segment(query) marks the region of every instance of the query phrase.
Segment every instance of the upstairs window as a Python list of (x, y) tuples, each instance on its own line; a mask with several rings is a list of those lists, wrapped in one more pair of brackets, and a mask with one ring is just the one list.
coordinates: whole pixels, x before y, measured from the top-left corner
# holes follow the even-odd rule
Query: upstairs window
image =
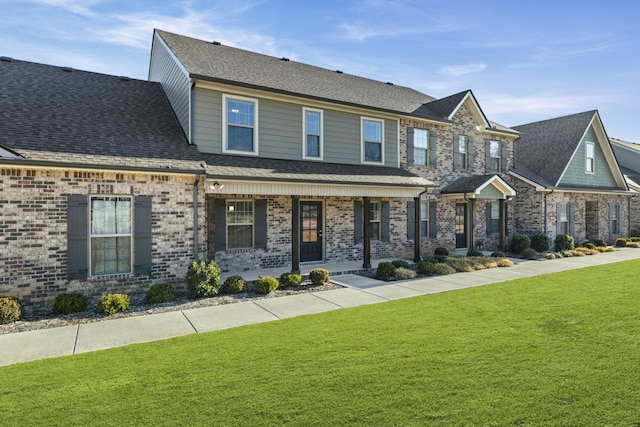
[(465, 135), (458, 135), (456, 141), (454, 141), (454, 164), (457, 168), (464, 169), (468, 169), (467, 158), (468, 149), (467, 136)]
[(223, 97), (225, 122), (224, 131), (223, 151), (228, 152), (234, 152), (248, 154), (257, 154), (257, 100), (247, 98), (235, 97), (231, 97), (224, 95)]
[(501, 158), (501, 145), (499, 141), (491, 140), (488, 147), (489, 151), (487, 169), (488, 171), (493, 172), (500, 172)]
[(303, 152), (303, 158), (316, 159), (322, 159), (322, 140), (323, 118), (322, 111), (313, 109), (303, 108), (304, 121), (303, 125), (304, 129)]
[(384, 142), (383, 137), (384, 129), (384, 125), (383, 121), (374, 119), (362, 118), (362, 127), (361, 131), (362, 139), (362, 163), (384, 163), (383, 150)]
[(428, 140), (429, 140), (429, 134), (428, 130), (420, 129), (414, 129), (413, 144), (414, 157), (413, 157), (415, 165), (430, 165), (430, 156)]
[(595, 148), (594, 143), (590, 142), (585, 142), (585, 173), (595, 173)]
[(131, 273), (132, 269), (132, 197), (95, 196), (90, 198), (90, 275), (95, 276), (101, 275)]
[(227, 225), (227, 249), (242, 248), (248, 248), (253, 247), (253, 229), (254, 225), (253, 200), (228, 200), (227, 205), (226, 223)]

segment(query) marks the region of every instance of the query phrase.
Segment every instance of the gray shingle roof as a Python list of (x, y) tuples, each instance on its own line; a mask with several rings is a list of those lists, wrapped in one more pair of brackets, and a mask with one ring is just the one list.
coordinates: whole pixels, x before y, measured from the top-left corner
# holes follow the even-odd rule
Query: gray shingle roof
[(5, 60), (0, 61), (0, 145), (24, 157), (19, 162), (52, 162), (138, 168), (193, 170), (202, 170), (199, 152), (187, 143), (176, 118), (159, 84), (150, 82), (16, 60)]
[(486, 174), (484, 175), (475, 175), (471, 176), (461, 177), (455, 180), (443, 188), (442, 187), (441, 194), (465, 193), (469, 193), (474, 192), (481, 186), (495, 176), (495, 174)]
[(516, 156), (515, 161), (517, 172), (522, 171), (522, 175), (535, 181), (535, 177), (525, 176), (526, 172), (530, 171), (545, 181), (555, 186), (584, 134), (597, 112), (596, 109), (576, 114), (513, 127), (511, 128), (523, 134), (516, 143)]

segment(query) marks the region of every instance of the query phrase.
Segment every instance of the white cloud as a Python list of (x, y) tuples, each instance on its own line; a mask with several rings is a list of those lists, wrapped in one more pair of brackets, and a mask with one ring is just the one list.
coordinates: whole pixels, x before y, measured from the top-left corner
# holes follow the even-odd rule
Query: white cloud
[(73, 13), (79, 15), (88, 17), (92, 17), (97, 14), (91, 10), (91, 6), (92, 6), (98, 3), (98, 1), (92, 0), (28, 0), (29, 2), (53, 7), (62, 9)]
[(481, 72), (487, 68), (486, 64), (478, 64), (472, 63), (470, 64), (444, 66), (440, 68), (439, 73), (450, 76), (459, 76), (471, 73)]

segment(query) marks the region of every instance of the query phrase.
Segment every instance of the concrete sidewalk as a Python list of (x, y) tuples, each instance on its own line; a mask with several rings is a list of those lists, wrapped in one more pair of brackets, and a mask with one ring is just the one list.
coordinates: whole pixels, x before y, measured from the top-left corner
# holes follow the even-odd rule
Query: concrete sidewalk
[(342, 289), (193, 309), (109, 320), (63, 327), (0, 335), (0, 366), (40, 359), (76, 354), (139, 343), (155, 341), (190, 334), (211, 331), (345, 308), (496, 283), (516, 279), (640, 258), (640, 249), (623, 248), (613, 252), (592, 256), (565, 258), (549, 261), (529, 261), (517, 260), (517, 264), (508, 268), (499, 268), (394, 282), (384, 282), (355, 275), (334, 276), (331, 280), (346, 287)]

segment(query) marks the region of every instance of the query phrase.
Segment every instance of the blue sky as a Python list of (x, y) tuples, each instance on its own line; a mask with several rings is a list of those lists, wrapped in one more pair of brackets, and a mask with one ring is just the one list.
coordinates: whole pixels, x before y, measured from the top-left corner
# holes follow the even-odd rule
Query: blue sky
[(117, 75), (146, 79), (153, 28), (157, 28), (319, 66), (414, 88), (438, 99), (471, 88), (489, 119), (508, 126), (512, 126), (593, 109), (599, 110), (609, 136), (640, 143), (640, 4), (635, 0), (613, 0), (608, 2), (585, 0), (492, 1), (416, 0), (326, 0), (319, 2), (272, 0), (257, 1), (71, 0), (0, 0), (0, 56)]

